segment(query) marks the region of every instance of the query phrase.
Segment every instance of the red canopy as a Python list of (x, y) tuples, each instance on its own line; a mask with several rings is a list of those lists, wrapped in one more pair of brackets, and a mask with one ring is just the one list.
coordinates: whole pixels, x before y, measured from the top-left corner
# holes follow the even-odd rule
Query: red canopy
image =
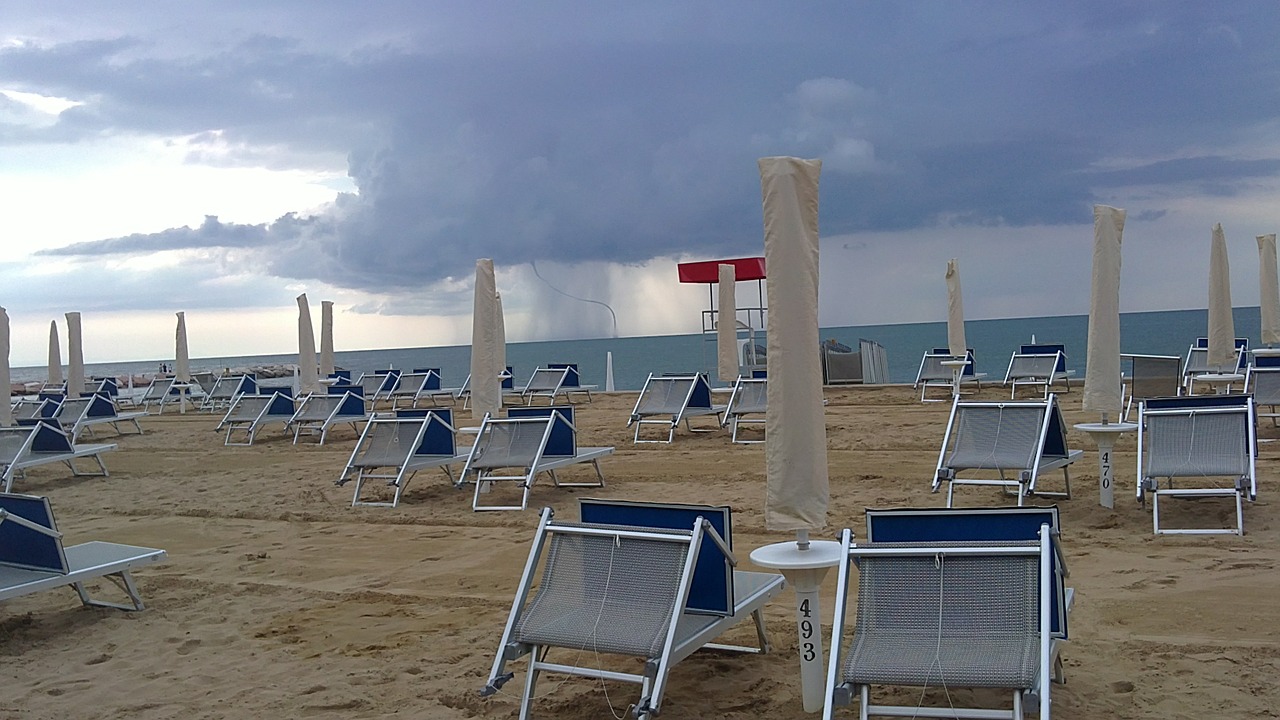
[(740, 281), (761, 280), (766, 278), (764, 257), (750, 257), (730, 259), (678, 263), (679, 282), (684, 283), (717, 283), (719, 279), (718, 272), (718, 264), (730, 264), (735, 266), (735, 280)]

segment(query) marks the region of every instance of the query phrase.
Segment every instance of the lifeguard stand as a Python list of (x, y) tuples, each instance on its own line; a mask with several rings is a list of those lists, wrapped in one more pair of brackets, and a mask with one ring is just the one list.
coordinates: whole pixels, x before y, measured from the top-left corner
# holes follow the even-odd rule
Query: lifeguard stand
[[(736, 282), (756, 281), (758, 293), (758, 305), (753, 307), (736, 307), (733, 320), (736, 330), (740, 374), (751, 374), (764, 370), (766, 363), (766, 347), (760, 343), (765, 340), (767, 313), (764, 297), (766, 273), (764, 256), (678, 263), (679, 282), (684, 283), (699, 283), (708, 285), (709, 305), (702, 312), (702, 332), (704, 340), (703, 368), (710, 376), (715, 374), (715, 347), (720, 309), (716, 307), (716, 285), (719, 279), (719, 264), (734, 265)], [(733, 379), (720, 378), (727, 383)]]

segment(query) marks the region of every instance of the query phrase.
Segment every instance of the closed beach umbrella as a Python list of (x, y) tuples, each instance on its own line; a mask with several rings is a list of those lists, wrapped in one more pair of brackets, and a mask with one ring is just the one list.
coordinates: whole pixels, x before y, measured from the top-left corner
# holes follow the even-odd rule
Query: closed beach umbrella
[(1091, 301), (1089, 316), (1085, 383), (1082, 400), (1083, 409), (1119, 417), (1123, 408), (1121, 377), (1119, 311), (1119, 292), (1121, 268), (1121, 244), (1126, 215), (1124, 210), (1102, 205), (1094, 205), (1094, 240)]
[(1230, 292), (1230, 277), (1226, 243), (1221, 223), (1213, 225), (1211, 245), (1208, 312), (1208, 338), (1207, 361), (1209, 366), (1221, 370), (1234, 370), (1236, 366), (1235, 349), (1235, 335)]
[(307, 297), (304, 293), (296, 297), (299, 311), (298, 320), (298, 328), (299, 348), (298, 357), (299, 379), (299, 394), (318, 392), (320, 388), (318, 381), (314, 332)]
[(492, 259), (477, 259), (476, 264), (476, 274), (473, 304), (473, 325), (470, 367), (470, 389), (473, 417), (482, 418), (486, 413), (497, 414), (501, 407), (501, 372), (506, 368), (499, 364), (498, 318), (496, 284)]
[[(506, 358), (505, 319), (501, 294), (495, 291), (494, 296), (495, 324), (495, 354), (496, 358), (495, 365), (498, 369), (500, 377), (505, 372), (507, 363)], [(501, 393), (501, 386), (498, 391)]]
[(967, 343), (965, 335), (962, 293), (957, 258), (948, 260), (945, 276), (947, 288), (947, 302), (948, 306), (947, 323), (948, 346), (950, 355), (956, 357), (967, 357)]
[(79, 312), (69, 312), (65, 314), (67, 323), (68, 341), (67, 397), (78, 397), (84, 392), (85, 386), (84, 366), (82, 346), (81, 317)]
[(738, 372), (736, 305), (736, 275), (735, 266), (731, 264), (718, 264), (719, 310), (717, 328), (717, 343), (718, 373), (720, 380), (730, 382), (736, 379)]
[(1272, 347), (1280, 342), (1280, 278), (1278, 278), (1277, 260), (1276, 233), (1256, 236), (1259, 250), (1260, 270), (1260, 289), (1261, 343)]
[(806, 532), (825, 528), (829, 491), (818, 325), (819, 238), (818, 231), (818, 186), (822, 161), (770, 156), (758, 161), (762, 190), (769, 310), (767, 324), (769, 351), (765, 448), (767, 476), (765, 519), (768, 530)]
[(175, 377), (178, 382), (187, 383), (191, 381), (187, 333), (185, 319), (185, 312), (176, 312), (177, 320), (175, 335)]
[(9, 317), (5, 308), (0, 307), (0, 387), (3, 394), (3, 401), (0, 405), (0, 426), (9, 426), (13, 424), (12, 408), (10, 403), (11, 393), (10, 352), (10, 326)]
[(60, 385), (63, 381), (63, 376), (59, 340), (56, 321), (51, 321), (50, 328), (48, 358), (47, 383), (53, 386)]
[(319, 371), (326, 378), (331, 376), (335, 372), (333, 334), (333, 301), (322, 301), (322, 311), (320, 353), (320, 364)]

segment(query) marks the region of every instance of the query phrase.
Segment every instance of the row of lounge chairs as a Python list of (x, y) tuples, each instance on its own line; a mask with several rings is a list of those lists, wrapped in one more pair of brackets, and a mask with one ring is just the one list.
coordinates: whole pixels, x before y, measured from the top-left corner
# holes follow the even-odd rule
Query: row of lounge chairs
[[(1002, 384), (1010, 389), (1010, 399), (1016, 399), (1020, 388), (1039, 388), (1041, 397), (1047, 397), (1056, 385), (1063, 384), (1065, 391), (1070, 391), (1070, 381), (1075, 371), (1066, 368), (1065, 346), (1059, 344), (1022, 344), (1011, 356)], [(945, 389), (948, 397), (955, 393), (959, 386), (974, 385), (979, 390), (987, 374), (976, 372), (973, 351), (968, 349), (963, 367), (953, 368), (945, 364), (955, 359), (947, 348), (935, 348), (924, 352), (914, 385), (921, 393), (921, 401), (928, 401), (929, 389)], [(960, 377), (955, 376), (958, 368)]]
[[(857, 701), (863, 718), (873, 715), (1022, 718), (1027, 710), (1049, 716), (1050, 681), (1065, 682), (1061, 655), (1075, 593), (1064, 584), (1067, 575), (1056, 508), (1014, 507), (985, 509), (867, 510), (868, 542), (854, 544), (851, 530), (842, 532), (830, 656), (826, 672), (824, 718), (832, 718), (835, 708)], [(760, 654), (771, 649), (761, 609), (786, 586), (783, 575), (737, 569), (729, 507), (582, 499), (577, 522), (559, 521), (550, 508), (544, 509), (482, 695), (498, 694), (525, 658), (519, 717), (530, 718), (539, 676), (547, 672), (634, 683), (641, 688), (631, 716), (644, 719), (660, 714), (672, 667), (702, 648)], [(1010, 692), (1009, 708), (944, 708), (872, 704), (871, 688), (887, 686), (994, 688)], [(755, 622), (755, 646), (717, 644), (720, 636), (749, 617)], [(608, 657), (641, 659), (641, 669), (624, 661), (605, 663)], [(855, 582), (857, 601), (852, 615), (846, 609)]]

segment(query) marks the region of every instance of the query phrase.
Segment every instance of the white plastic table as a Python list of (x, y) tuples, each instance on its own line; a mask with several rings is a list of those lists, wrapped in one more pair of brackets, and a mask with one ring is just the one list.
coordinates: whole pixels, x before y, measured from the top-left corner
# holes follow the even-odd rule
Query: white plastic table
[(803, 708), (806, 713), (815, 713), (823, 710), (825, 687), (825, 664), (822, 640), (819, 588), (827, 571), (839, 564), (841, 557), (841, 543), (834, 541), (809, 541), (807, 549), (800, 549), (798, 541), (787, 541), (760, 547), (750, 553), (750, 559), (755, 565), (781, 571), (796, 593), (796, 620), (798, 629)]

